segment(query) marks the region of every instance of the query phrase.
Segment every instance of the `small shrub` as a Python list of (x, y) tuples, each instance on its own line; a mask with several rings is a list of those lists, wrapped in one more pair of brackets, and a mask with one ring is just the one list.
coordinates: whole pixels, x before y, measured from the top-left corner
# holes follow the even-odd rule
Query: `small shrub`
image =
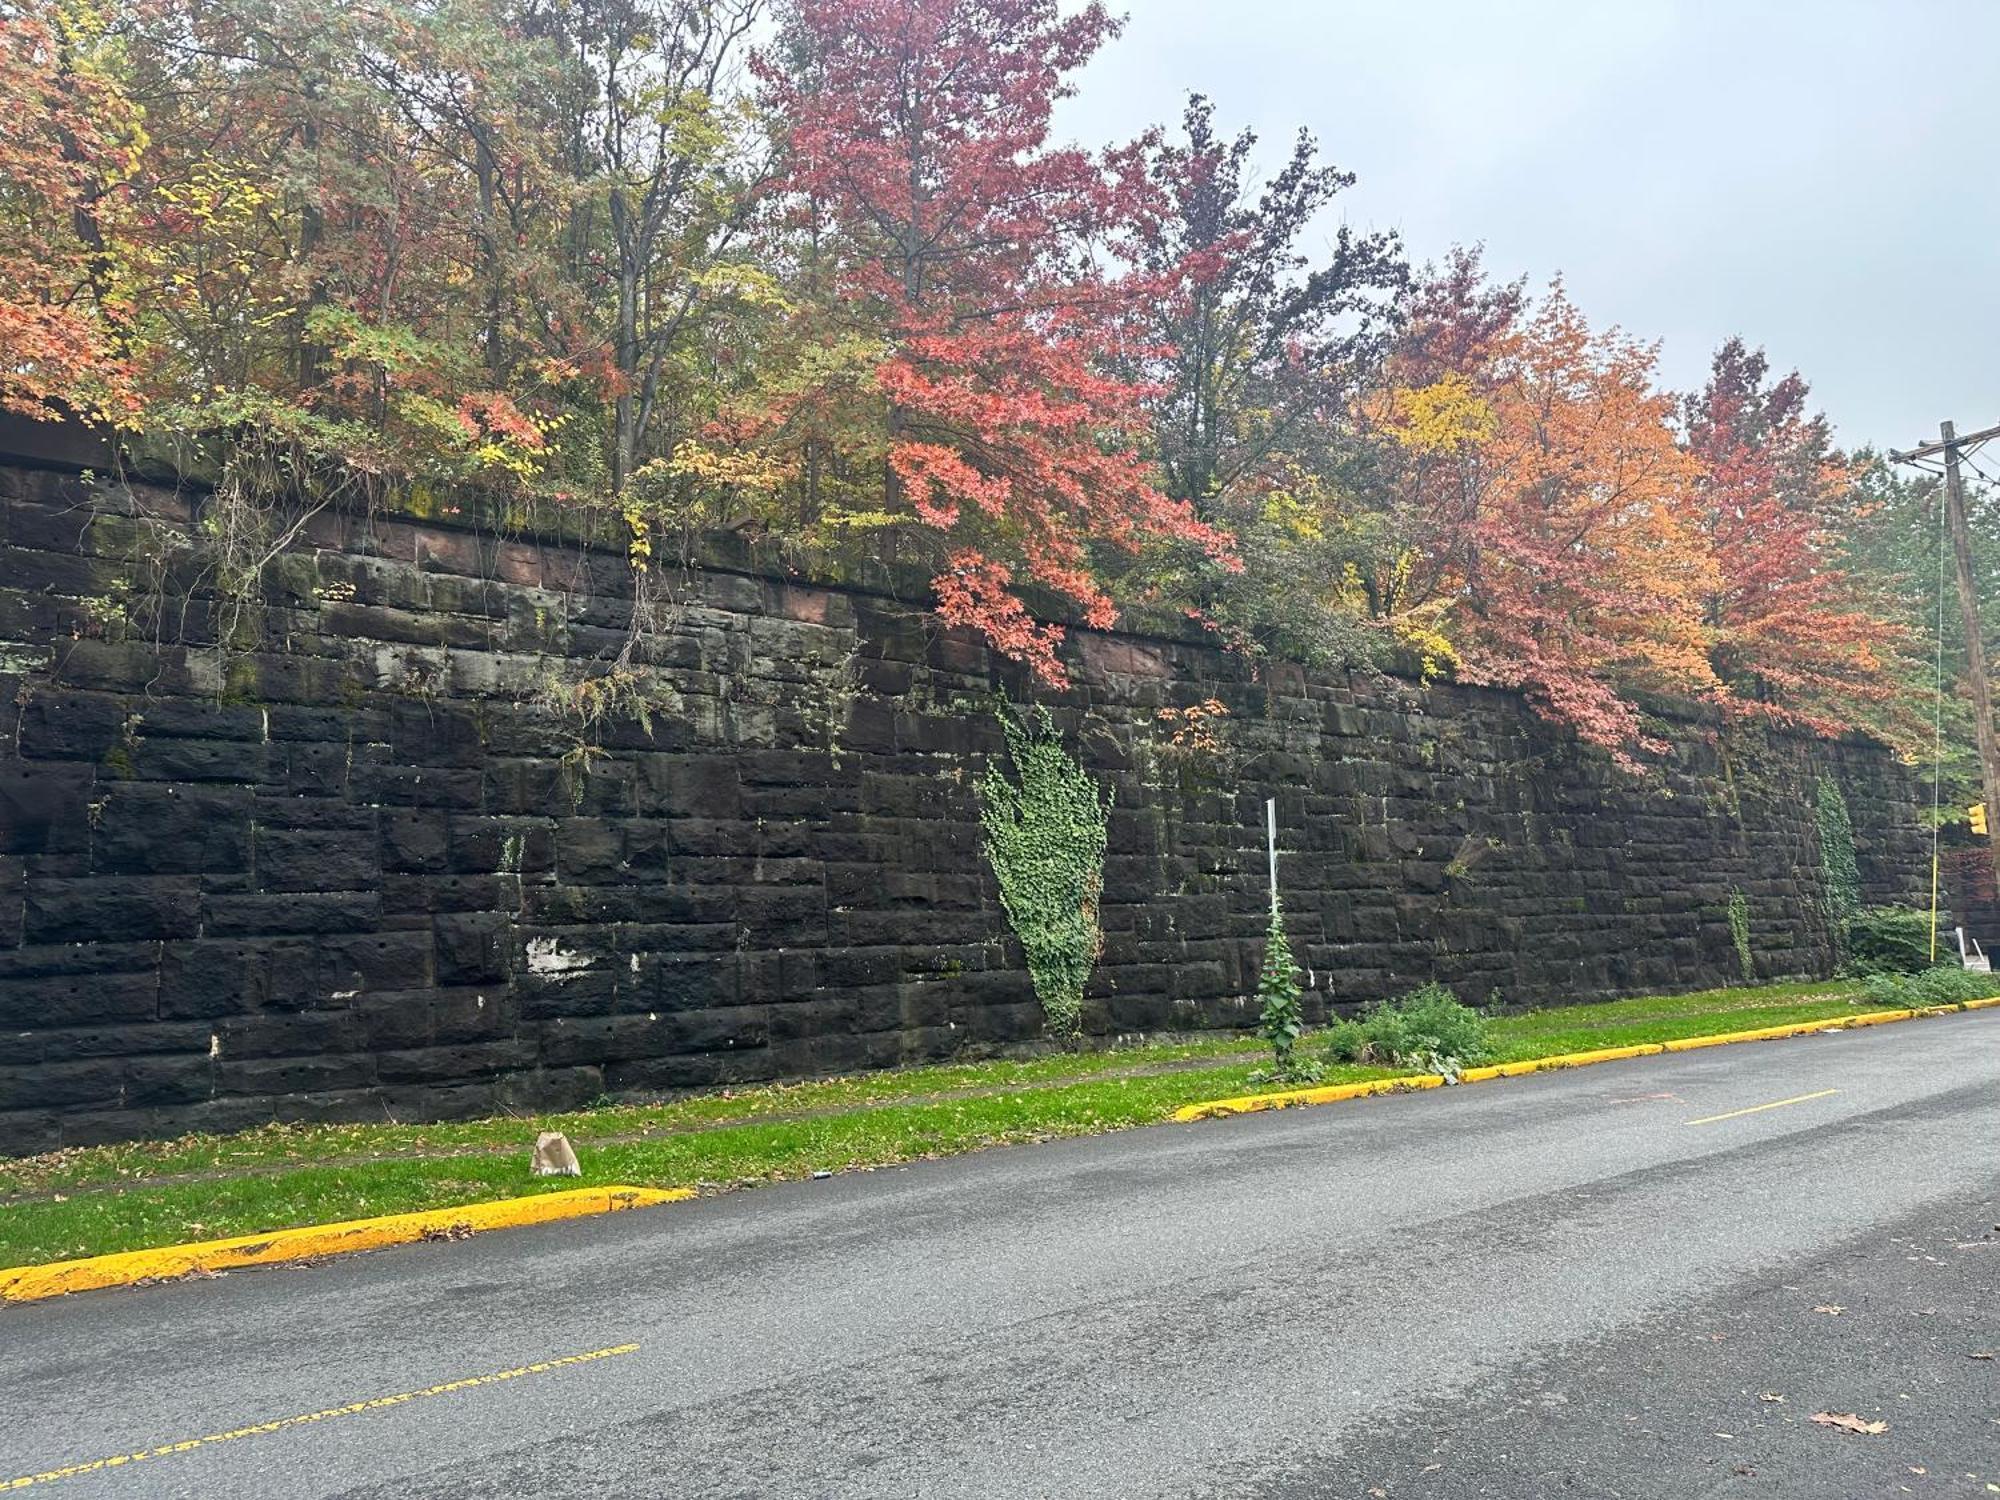
[(1323, 1035), (1324, 1047), (1329, 1060), (1336, 1062), (1358, 1062), (1368, 1044), (1368, 1034), (1358, 1021), (1349, 1019), (1336, 1022)]
[(1869, 1003), (1880, 1008), (1909, 1008), (1957, 1004), (2000, 994), (2000, 977), (1952, 966), (1942, 966), (1914, 974), (1878, 973), (1867, 976), (1864, 987)]
[(1898, 906), (1857, 909), (1849, 918), (1845, 929), (1849, 971), (1859, 974), (1916, 974), (1931, 967), (1933, 960), (1932, 930), (1928, 913)]
[(1449, 1074), (1486, 1061), (1492, 1054), (1485, 1015), (1461, 1003), (1447, 987), (1431, 983), (1372, 1008), (1357, 1021), (1342, 1022), (1329, 1029), (1325, 1044), (1328, 1055), (1336, 1061), (1363, 1062), (1418, 1067)]

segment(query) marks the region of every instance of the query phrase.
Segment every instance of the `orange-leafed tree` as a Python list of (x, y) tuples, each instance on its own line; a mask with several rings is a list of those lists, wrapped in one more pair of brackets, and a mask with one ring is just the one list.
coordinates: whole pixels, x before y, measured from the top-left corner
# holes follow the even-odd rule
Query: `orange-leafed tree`
[(1687, 502), (1699, 469), (1675, 441), (1672, 399), (1654, 385), (1654, 349), (1615, 332), (1593, 332), (1559, 286), (1531, 310), (1494, 296), (1460, 265), (1444, 274), (1457, 283), (1421, 296), (1399, 368), (1406, 376), (1376, 406), (1393, 448), (1405, 545), (1377, 592), (1433, 609), (1425, 630), (1446, 642), (1461, 680), (1522, 690), (1542, 711), (1633, 770), (1659, 744), (1646, 731), (1634, 691), (1702, 692), (1715, 684), (1704, 648), (1700, 603), (1713, 589), (1714, 569)]
[(1904, 633), (1838, 563), (1839, 539), (1847, 511), (1861, 503), (1823, 417), (1808, 412), (1808, 385), (1794, 372), (1772, 382), (1765, 354), (1733, 338), (1717, 350), (1707, 385), (1683, 402), (1684, 446), (1699, 467), (1694, 493), (1696, 519), (1715, 562), (1715, 577), (1702, 603), (1709, 655), (1723, 701), (1734, 710), (1831, 733), (1863, 721), (1880, 725), (1897, 695)]

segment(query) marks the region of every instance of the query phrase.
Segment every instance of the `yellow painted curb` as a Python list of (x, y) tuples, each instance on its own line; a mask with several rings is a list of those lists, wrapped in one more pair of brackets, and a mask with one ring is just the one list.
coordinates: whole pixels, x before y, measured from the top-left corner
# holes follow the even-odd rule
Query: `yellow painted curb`
[[(1459, 1083), (1472, 1083), (1661, 1054), (1858, 1028), (2000, 1006), (2000, 996), (1942, 1006), (1870, 1012), (1740, 1031), (1602, 1049), (1466, 1069), (1458, 1076)], [(1335, 1102), (1370, 1095), (1406, 1092), (1442, 1086), (1446, 1080), (1437, 1074), (1413, 1074), (1365, 1082), (1254, 1094), (1194, 1103), (1175, 1110), (1170, 1119), (1181, 1122)]]
[(42, 1265), (0, 1269), (0, 1302), (28, 1301), (98, 1288), (369, 1250), (427, 1239), (452, 1239), (475, 1233), (652, 1206), (695, 1197), (693, 1189), (659, 1189), (614, 1186), (563, 1191), (504, 1200), (275, 1231), (270, 1233), (103, 1255)]

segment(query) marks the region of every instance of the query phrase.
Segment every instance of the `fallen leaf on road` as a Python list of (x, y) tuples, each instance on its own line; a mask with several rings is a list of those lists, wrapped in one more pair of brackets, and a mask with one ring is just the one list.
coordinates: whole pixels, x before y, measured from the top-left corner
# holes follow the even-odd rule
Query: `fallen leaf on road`
[(1986, 1361), (1990, 1361), (1996, 1358), (1995, 1352), (1991, 1351), (1977, 1351), (1968, 1353), (1968, 1358), (1975, 1360)]
[(1841, 1315), (1845, 1310), (1844, 1305), (1831, 1304), (1814, 1306), (1813, 1312), (1833, 1316)]
[(1878, 1435), (1888, 1431), (1888, 1423), (1881, 1421), (1869, 1422), (1853, 1413), (1830, 1413), (1822, 1411), (1812, 1414), (1810, 1420), (1815, 1423), (1859, 1434)]
[(1759, 1397), (1760, 1401), (1767, 1403), (1784, 1403), (1787, 1398), (1782, 1394), (1774, 1392), (1764, 1392)]

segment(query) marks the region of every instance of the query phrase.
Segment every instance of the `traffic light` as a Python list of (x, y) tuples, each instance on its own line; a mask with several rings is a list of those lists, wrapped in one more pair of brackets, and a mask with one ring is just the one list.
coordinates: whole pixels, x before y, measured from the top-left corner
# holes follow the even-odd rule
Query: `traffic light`
[(1988, 835), (1989, 829), (1984, 803), (1974, 803), (1968, 809), (1971, 831), (1977, 835)]

